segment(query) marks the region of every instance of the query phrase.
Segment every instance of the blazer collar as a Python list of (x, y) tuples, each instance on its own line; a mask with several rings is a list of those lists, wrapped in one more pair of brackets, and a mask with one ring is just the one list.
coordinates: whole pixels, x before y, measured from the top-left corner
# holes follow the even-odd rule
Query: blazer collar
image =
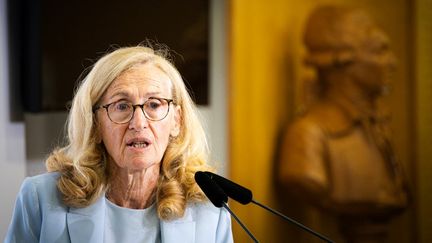
[(194, 243), (196, 234), (195, 229), (196, 231), (196, 223), (192, 216), (193, 212), (190, 207), (187, 207), (185, 211), (184, 216), (178, 219), (167, 221), (161, 220), (161, 239), (162, 243), (176, 243), (180, 241), (183, 242)]
[[(83, 208), (70, 208), (67, 214), (67, 225), (71, 243), (80, 243), (84, 242), (103, 243), (104, 239), (105, 218), (106, 202), (105, 196), (103, 196), (90, 206)], [(187, 207), (184, 216), (181, 218), (169, 221), (160, 220), (161, 238), (162, 243), (178, 243), (180, 238), (182, 242), (195, 243), (195, 221), (193, 220), (191, 208)]]
[(70, 208), (67, 214), (67, 220), (68, 230), (71, 242), (72, 243), (90, 242), (99, 243), (103, 243), (105, 220), (105, 210), (106, 206), (105, 197), (103, 196), (90, 206), (83, 208)]

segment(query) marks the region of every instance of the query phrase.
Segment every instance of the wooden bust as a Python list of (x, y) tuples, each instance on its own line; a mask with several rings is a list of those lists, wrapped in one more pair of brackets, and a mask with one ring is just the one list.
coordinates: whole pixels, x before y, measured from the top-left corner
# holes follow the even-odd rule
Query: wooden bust
[[(343, 7), (327, 6), (316, 9), (309, 18), (305, 30), (304, 41), (308, 51), (307, 63), (315, 68), (317, 76), (319, 88), (315, 103), (291, 123), (284, 137), (281, 158), (279, 179), (286, 186), (322, 209), (331, 212), (338, 217), (345, 226), (345, 234), (350, 242), (362, 242), (362, 234), (370, 234), (357, 229), (365, 226), (378, 227), (380, 236), (386, 232), (383, 226), (392, 217), (407, 207), (408, 195), (405, 178), (394, 153), (389, 130), (390, 117), (382, 108), (380, 99), (391, 83), (390, 76), (395, 67), (395, 58), (389, 47), (389, 41), (386, 35), (377, 27), (369, 16), (361, 10)], [(375, 234), (370, 241), (381, 240)]]

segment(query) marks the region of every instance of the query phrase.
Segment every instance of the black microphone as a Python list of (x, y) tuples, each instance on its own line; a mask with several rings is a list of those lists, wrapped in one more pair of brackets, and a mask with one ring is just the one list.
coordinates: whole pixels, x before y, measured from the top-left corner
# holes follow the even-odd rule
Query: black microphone
[(246, 232), (251, 238), (254, 242), (259, 243), (258, 241), (250, 231), (230, 209), (227, 205), (228, 198), (224, 191), (219, 187), (205, 172), (199, 171), (194, 174), (195, 180), (204, 193), (209, 199), (216, 208), (224, 207), (234, 218)]
[(247, 204), (251, 202), (267, 210), (289, 222), (292, 223), (306, 231), (327, 242), (333, 242), (332, 240), (315, 231), (300, 223), (271, 208), (260, 203), (254, 200), (251, 190), (248, 189), (232, 181), (211, 172), (205, 171), (207, 172), (201, 172), (206, 174), (210, 179), (214, 181), (227, 196), (237, 201), (242, 204)]
[(228, 198), (225, 192), (215, 183), (203, 172), (196, 172), (194, 176), (195, 180), (204, 193), (212, 203), (214, 206), (219, 208), (223, 206), (228, 200)]
[(211, 172), (206, 171), (205, 173), (214, 181), (218, 184), (227, 195), (228, 196), (238, 202), (245, 205), (251, 202), (253, 198), (251, 190), (239, 185), (236, 183), (216, 174)]

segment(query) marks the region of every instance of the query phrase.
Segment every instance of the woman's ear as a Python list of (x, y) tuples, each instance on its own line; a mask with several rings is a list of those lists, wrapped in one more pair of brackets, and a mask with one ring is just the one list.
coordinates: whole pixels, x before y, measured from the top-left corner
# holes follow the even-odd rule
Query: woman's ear
[(171, 130), (170, 135), (172, 137), (177, 137), (179, 135), (180, 131), (182, 116), (181, 108), (178, 104), (176, 107), (175, 105), (174, 116), (174, 124)]

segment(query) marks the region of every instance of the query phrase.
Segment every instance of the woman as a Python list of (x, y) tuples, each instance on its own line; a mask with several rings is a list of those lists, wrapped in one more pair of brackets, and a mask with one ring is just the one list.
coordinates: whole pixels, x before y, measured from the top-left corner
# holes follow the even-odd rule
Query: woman
[(68, 144), (52, 153), (46, 162), (49, 173), (25, 179), (18, 196), (12, 221), (5, 242), (232, 242), (231, 221), (226, 211), (216, 208), (207, 202), (204, 195), (194, 181), (194, 172), (211, 169), (206, 165), (207, 145), (204, 132), (196, 114), (196, 109), (177, 70), (165, 57), (164, 53), (145, 47), (139, 46), (119, 49), (103, 57), (97, 62), (79, 87), (74, 98), (68, 120)]

